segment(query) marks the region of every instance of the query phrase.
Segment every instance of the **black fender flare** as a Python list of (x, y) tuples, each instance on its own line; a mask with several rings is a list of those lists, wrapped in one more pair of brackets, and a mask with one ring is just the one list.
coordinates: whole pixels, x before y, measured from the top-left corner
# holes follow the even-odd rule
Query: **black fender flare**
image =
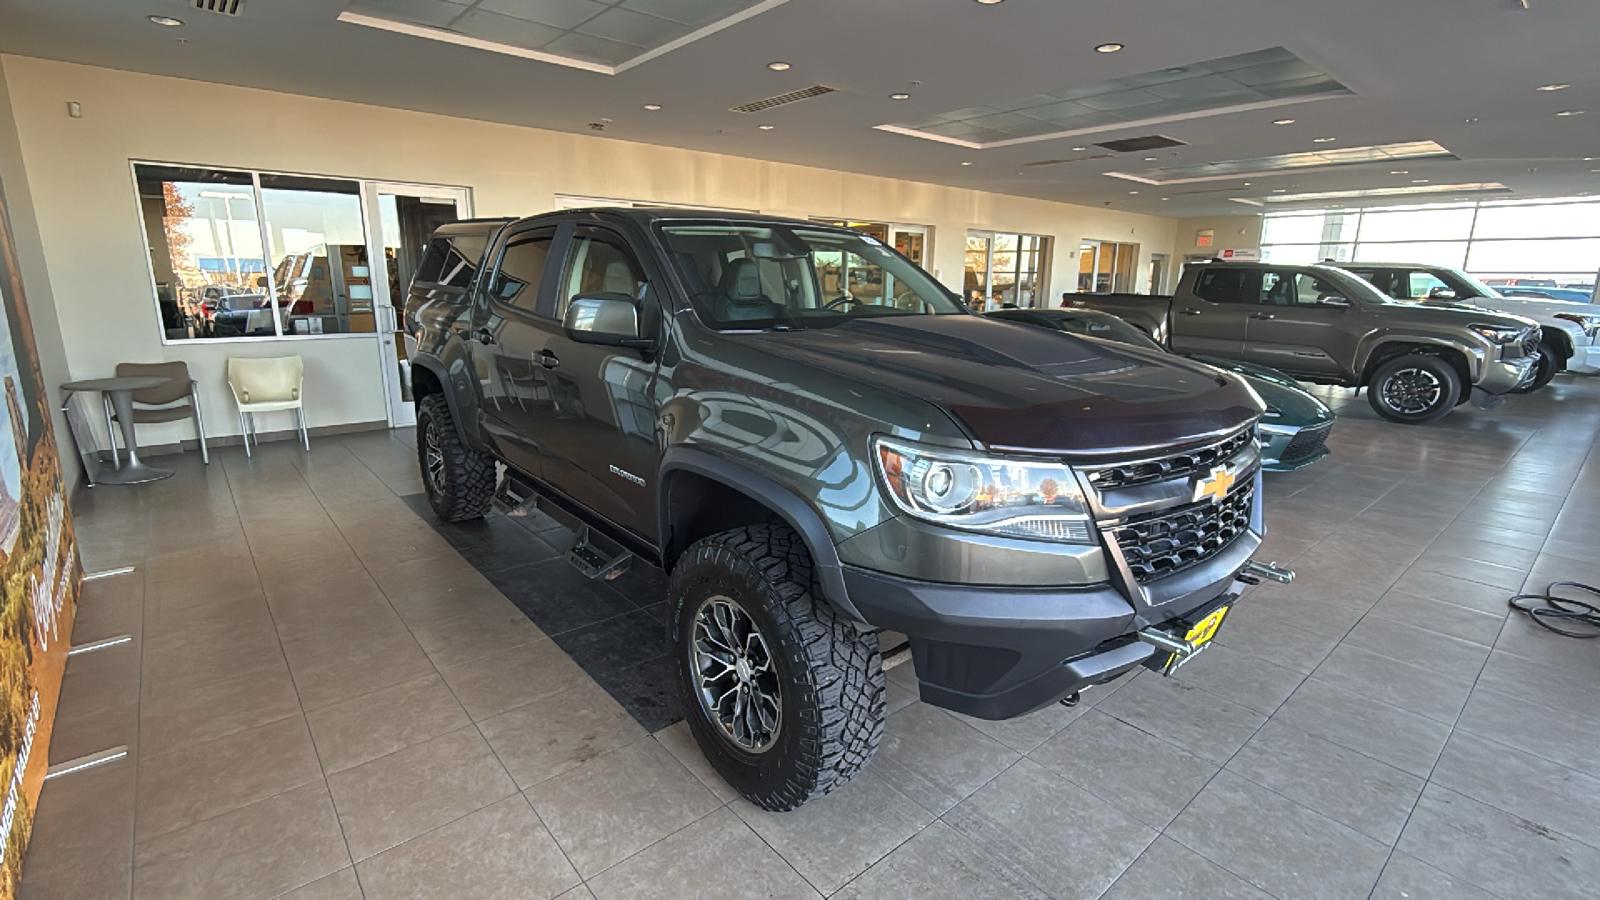
[(857, 622), (865, 622), (864, 617), (849, 598), (841, 562), (834, 543), (818, 512), (798, 495), (778, 482), (739, 463), (697, 448), (678, 446), (668, 449), (663, 456), (658, 478), (662, 493), (657, 505), (659, 534), (664, 543), (672, 533), (672, 502), (667, 490), (674, 472), (692, 473), (736, 490), (761, 503), (785, 521), (804, 541), (810, 553), (823, 598), (839, 612)]
[[(462, 384), (462, 380), (472, 377), (464, 369), (453, 378), (443, 361), (430, 354), (418, 354), (409, 360), (411, 366), (426, 369), (438, 380), (459, 436), (469, 447), (485, 453), (489, 449), (482, 438), (478, 423), (478, 404), (474, 390), (476, 386), (470, 383)], [(467, 392), (467, 399), (463, 402), (462, 393)]]

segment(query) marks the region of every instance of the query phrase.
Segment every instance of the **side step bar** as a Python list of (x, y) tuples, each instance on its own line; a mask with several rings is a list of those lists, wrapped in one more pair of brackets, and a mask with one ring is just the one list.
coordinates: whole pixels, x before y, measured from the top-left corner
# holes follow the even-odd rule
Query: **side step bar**
[(613, 580), (628, 570), (633, 559), (633, 553), (617, 542), (596, 531), (513, 476), (508, 473), (495, 497), (494, 504), (505, 516), (517, 518), (524, 517), (534, 510), (545, 513), (575, 533), (575, 539), (565, 555), (566, 560), (587, 577), (592, 579)]

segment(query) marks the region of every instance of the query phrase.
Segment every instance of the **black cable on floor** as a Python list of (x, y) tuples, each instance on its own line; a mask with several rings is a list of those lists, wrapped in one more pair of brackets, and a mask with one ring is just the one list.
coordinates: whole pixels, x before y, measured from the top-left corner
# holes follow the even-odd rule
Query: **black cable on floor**
[[(1513, 609), (1527, 614), (1534, 623), (1555, 633), (1574, 638), (1587, 639), (1600, 638), (1600, 607), (1591, 603), (1553, 595), (1558, 588), (1571, 588), (1600, 598), (1600, 588), (1577, 582), (1558, 581), (1549, 584), (1543, 594), (1519, 594), (1510, 598), (1508, 605)], [(1579, 630), (1558, 627), (1557, 623), (1578, 623)]]

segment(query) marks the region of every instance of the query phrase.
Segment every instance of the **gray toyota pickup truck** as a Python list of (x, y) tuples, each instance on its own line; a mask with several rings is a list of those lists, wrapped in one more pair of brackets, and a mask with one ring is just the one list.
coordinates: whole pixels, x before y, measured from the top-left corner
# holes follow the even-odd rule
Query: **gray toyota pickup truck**
[(698, 744), (725, 780), (766, 809), (790, 809), (846, 781), (870, 760), (884, 727), (886, 665), (910, 659), (927, 703), (993, 720), (1026, 714), (1142, 666), (1168, 673), (1205, 647), (1247, 583), (1290, 575), (1253, 559), (1264, 532), (1256, 428), (1263, 404), (1238, 377), (1167, 355), (973, 315), (916, 265), (864, 233), (807, 222), (667, 209), (608, 210), (450, 224), (433, 236), (411, 284), (404, 317), (417, 411), (419, 460), (430, 506), (445, 522), (483, 517), (497, 500), (514, 513), (532, 504), (576, 531), (568, 559), (591, 577), (608, 578), (635, 564), (667, 570), (665, 639), (681, 704)]
[(1188, 264), (1174, 296), (1086, 294), (1072, 296), (1073, 305), (1116, 314), (1179, 353), (1209, 355), (1272, 366), (1305, 381), (1365, 388), (1375, 413), (1391, 421), (1413, 424), (1434, 422), (1469, 400), (1485, 410), (1500, 405), (1505, 394), (1530, 385), (1537, 376), (1542, 333), (1534, 320), (1484, 309), (1435, 307), (1393, 300), (1352, 273), (1331, 266), (1225, 262)]

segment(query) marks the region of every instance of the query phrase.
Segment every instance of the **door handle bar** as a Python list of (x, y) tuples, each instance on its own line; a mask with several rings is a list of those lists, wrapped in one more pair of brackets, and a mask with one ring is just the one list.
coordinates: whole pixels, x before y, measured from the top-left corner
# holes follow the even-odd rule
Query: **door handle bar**
[(1249, 318), (1260, 320), (1271, 320), (1275, 319), (1275, 315), (1270, 313), (1261, 313), (1259, 312), (1250, 314)]
[(1179, 310), (1179, 315), (1191, 316), (1200, 315), (1201, 311), (1197, 309), (1188, 308)]

